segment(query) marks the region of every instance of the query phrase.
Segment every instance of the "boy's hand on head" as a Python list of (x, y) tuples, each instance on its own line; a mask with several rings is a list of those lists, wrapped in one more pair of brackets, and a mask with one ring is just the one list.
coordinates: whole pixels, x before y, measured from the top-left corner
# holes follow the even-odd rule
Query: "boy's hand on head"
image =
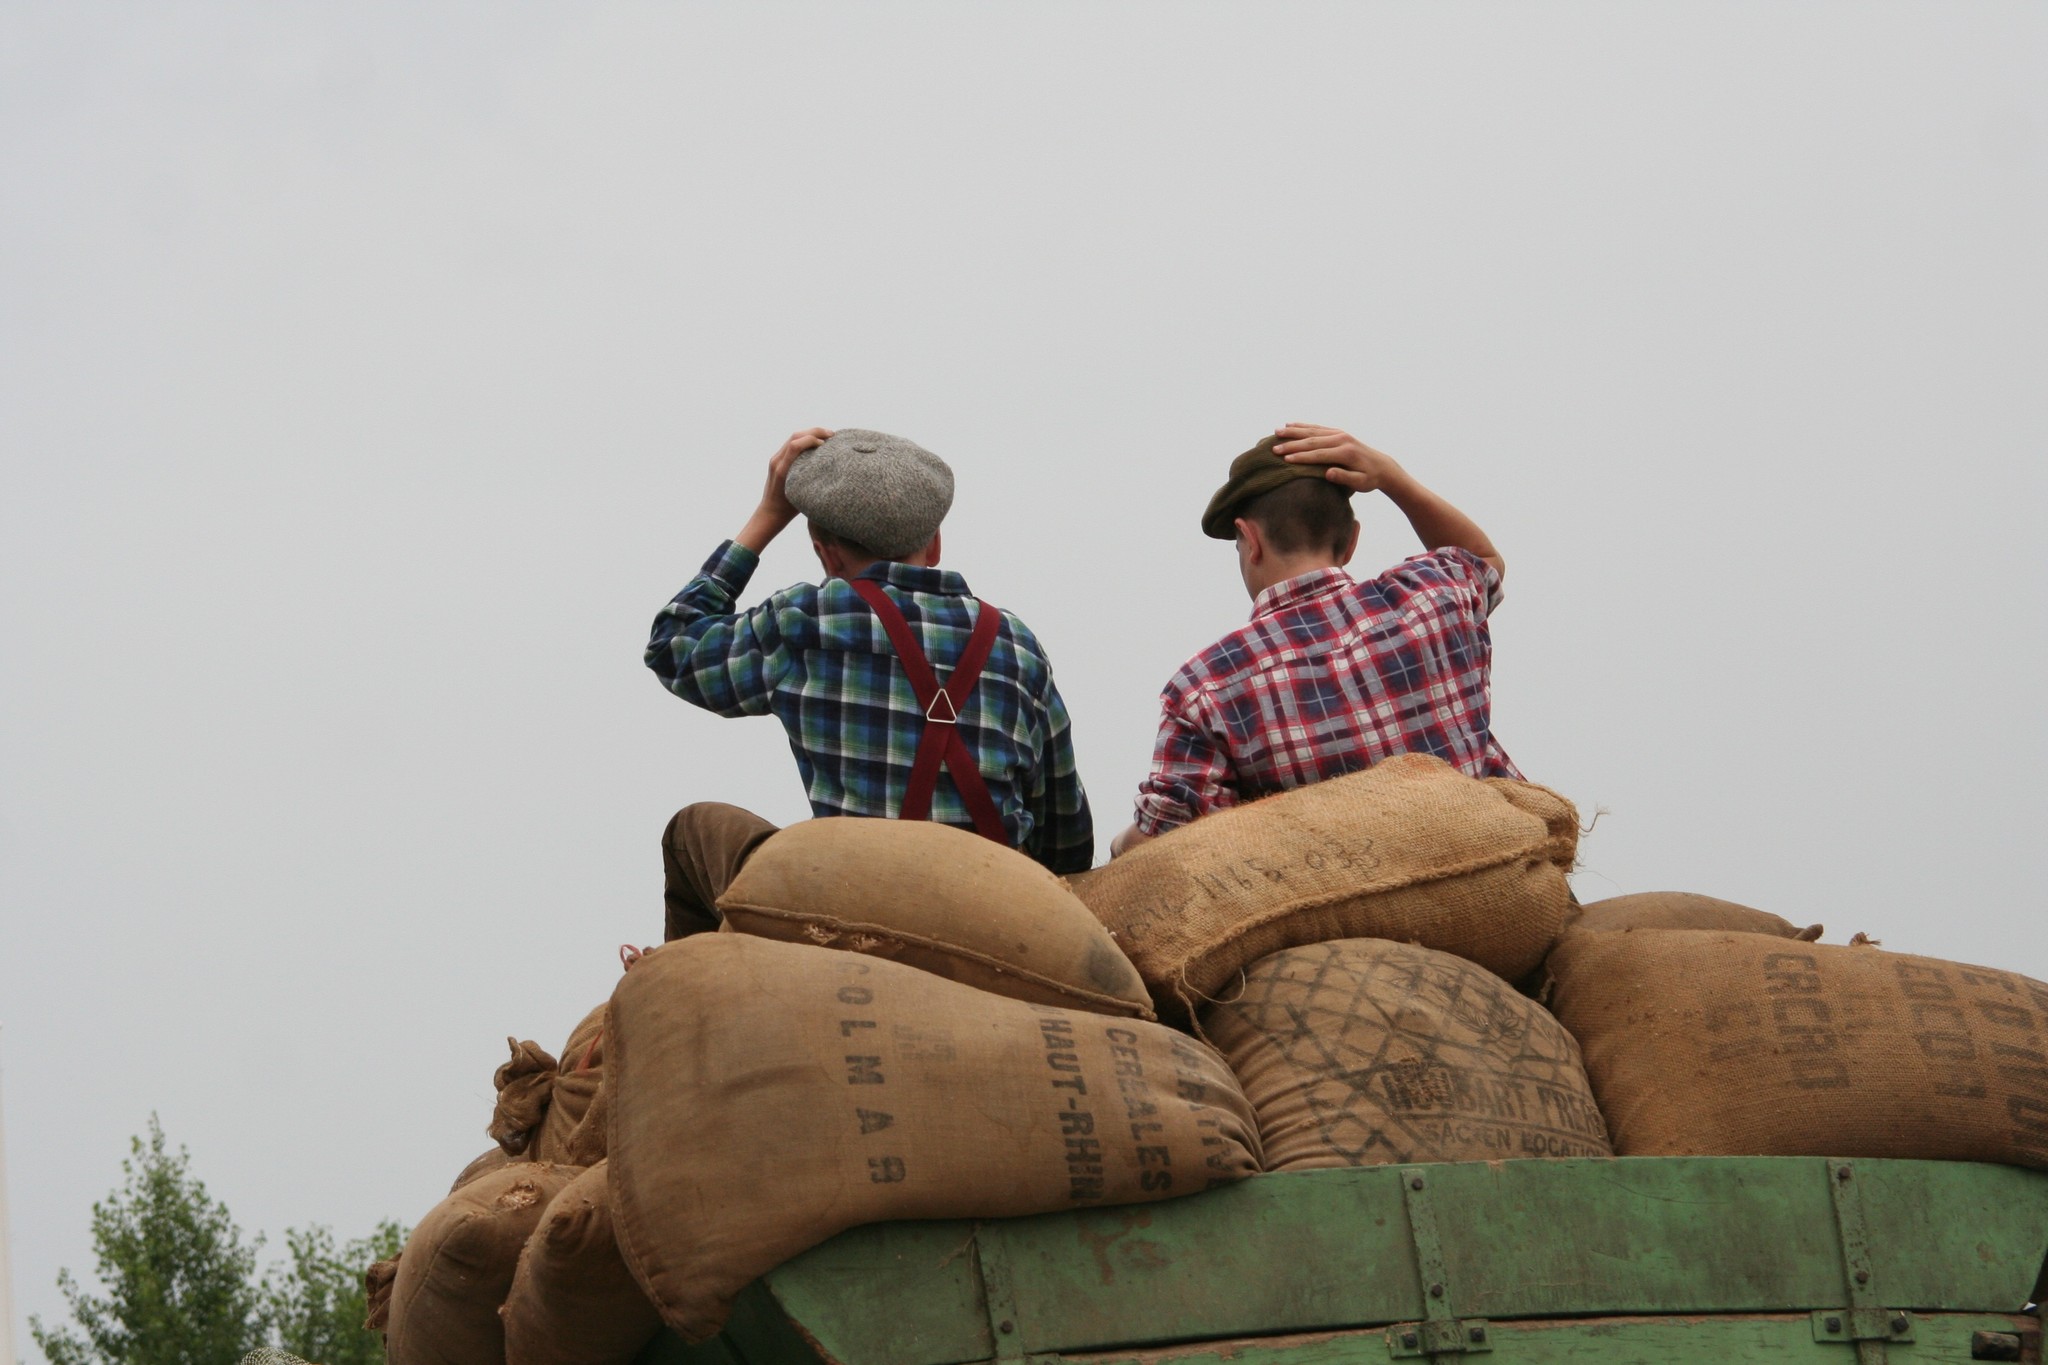
[(791, 467), (800, 455), (819, 446), (834, 434), (830, 429), (815, 427), (792, 434), (771, 459), (767, 479), (759, 509), (782, 516), (785, 524), (797, 516), (797, 510), (789, 501), (786, 494), (786, 481)]
[(786, 481), (792, 466), (800, 455), (821, 445), (834, 434), (830, 429), (815, 427), (792, 434), (771, 459), (762, 496), (757, 508), (734, 541), (758, 553), (794, 520), (799, 513), (786, 494)]
[(1405, 470), (1391, 457), (1336, 428), (1303, 423), (1289, 423), (1277, 428), (1274, 452), (1289, 463), (1325, 466), (1325, 478), (1357, 493), (1383, 490), (1389, 483), (1405, 477)]
[(1458, 547), (1491, 564), (1497, 576), (1505, 576), (1505, 561), (1473, 520), (1419, 482), (1388, 455), (1335, 428), (1292, 422), (1276, 429), (1275, 454), (1290, 463), (1323, 467), (1325, 479), (1355, 492), (1377, 491), (1385, 494), (1406, 517), (1426, 549)]

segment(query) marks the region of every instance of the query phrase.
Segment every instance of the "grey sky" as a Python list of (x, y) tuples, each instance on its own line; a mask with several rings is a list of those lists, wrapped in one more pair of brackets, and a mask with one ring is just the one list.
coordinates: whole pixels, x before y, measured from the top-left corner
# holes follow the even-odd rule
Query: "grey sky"
[[(615, 944), (659, 937), (657, 832), (680, 803), (717, 797), (796, 819), (803, 799), (777, 725), (718, 721), (667, 697), (638, 663), (648, 619), (751, 508), (767, 458), (791, 429), (820, 423), (898, 430), (947, 457), (959, 478), (947, 563), (1033, 625), (1054, 658), (1105, 841), (1147, 762), (1159, 683), (1247, 610), (1230, 553), (1195, 527), (1226, 460), (1282, 419), (1340, 424), (1386, 449), (1476, 517), (1510, 560), (1508, 602), (1495, 620), (1497, 731), (1523, 770), (1605, 816), (1583, 844), (1582, 899), (1651, 888), (1707, 891), (1915, 951), (2048, 975), (2043, 929), (2044, 438), (2048, 438), (2048, 11), (2036, 4), (1892, 5), (131, 6), (15, 2), (0, 15), (0, 1007), (18, 1311), (62, 1318), (56, 1268), (91, 1269), (86, 1219), (152, 1109), (248, 1228), (419, 1218), (478, 1150), (507, 1032), (555, 1046), (616, 977)], [(1399, 517), (1370, 505), (1361, 560), (1373, 570), (1411, 550)], [(814, 572), (795, 542), (771, 550), (755, 595)]]

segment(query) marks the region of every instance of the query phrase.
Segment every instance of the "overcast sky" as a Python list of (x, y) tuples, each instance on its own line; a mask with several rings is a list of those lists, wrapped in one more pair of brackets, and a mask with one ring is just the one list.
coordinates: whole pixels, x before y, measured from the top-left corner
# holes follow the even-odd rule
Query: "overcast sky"
[[(508, 1032), (554, 1047), (616, 978), (615, 944), (660, 937), (658, 831), (679, 804), (723, 798), (787, 821), (805, 810), (780, 727), (691, 711), (640, 665), (648, 620), (753, 506), (768, 455), (796, 427), (858, 425), (904, 433), (950, 460), (959, 482), (946, 562), (1033, 625), (1054, 660), (1105, 844), (1147, 765), (1160, 683), (1247, 610), (1231, 553), (1196, 524), (1230, 457), (1285, 419), (1346, 426), (1474, 515), (1511, 564), (1494, 636), (1497, 734), (1524, 771), (1603, 815), (1582, 846), (1581, 899), (1660, 888), (1709, 892), (1910, 950), (2044, 976), (2044, 449), (2048, 444), (2048, 10), (2037, 4), (1390, 5), (126, 5), (13, 2), (0, 20), (0, 1032), (18, 1314), (63, 1319), (57, 1268), (90, 1272), (89, 1212), (152, 1111), (249, 1230), (418, 1220), (479, 1150)], [(1414, 548), (1390, 507), (1361, 504), (1370, 573)], [(751, 596), (815, 574), (803, 545), (773, 547)]]

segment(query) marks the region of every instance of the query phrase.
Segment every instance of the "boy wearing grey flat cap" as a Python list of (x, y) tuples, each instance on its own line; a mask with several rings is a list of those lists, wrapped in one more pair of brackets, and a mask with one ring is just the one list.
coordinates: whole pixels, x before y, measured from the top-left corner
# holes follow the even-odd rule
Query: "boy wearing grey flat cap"
[[(784, 724), (814, 815), (928, 819), (968, 829), (1026, 853), (1057, 874), (1085, 870), (1093, 859), (1092, 816), (1075, 765), (1067, 714), (1042, 647), (1017, 616), (975, 599), (959, 574), (940, 569), (940, 525), (954, 497), (952, 472), (939, 457), (902, 438), (868, 430), (814, 428), (793, 434), (771, 460), (763, 496), (753, 515), (655, 619), (644, 660), (672, 693), (721, 716), (773, 714)], [(666, 939), (717, 928), (716, 900), (774, 825), (732, 806), (702, 802), (677, 812), (664, 835)], [(744, 613), (734, 609), (765, 548), (801, 513), (826, 578), (822, 584), (795, 584)]]
[[(1236, 458), (1201, 520), (1205, 535), (1234, 542), (1245, 588), (1253, 600), (1252, 621), (1190, 659), (1165, 687), (1152, 770), (1140, 785), (1132, 824), (1112, 843), (1115, 855), (1210, 812), (1360, 769), (1398, 752), (1432, 753), (1475, 777), (1521, 777), (1490, 728), (1490, 614), (1500, 603), (1504, 561), (1479, 526), (1384, 454), (1335, 428), (1290, 422)], [(1370, 580), (1356, 581), (1344, 568), (1356, 550), (1360, 528), (1348, 503), (1354, 492), (1382, 492), (1405, 516), (1426, 549)]]

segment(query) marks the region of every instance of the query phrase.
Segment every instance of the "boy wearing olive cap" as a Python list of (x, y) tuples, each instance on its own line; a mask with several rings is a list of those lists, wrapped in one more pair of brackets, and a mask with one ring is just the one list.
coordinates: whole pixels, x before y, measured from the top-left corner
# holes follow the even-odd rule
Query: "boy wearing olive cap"
[[(939, 569), (941, 523), (953, 499), (953, 474), (940, 458), (904, 439), (873, 431), (812, 429), (794, 434), (772, 458), (762, 500), (743, 528), (657, 616), (644, 660), (672, 693), (723, 716), (773, 714), (784, 724), (814, 815), (936, 819), (1020, 849), (1057, 874), (1081, 871), (1093, 862), (1093, 824), (1074, 760), (1068, 718), (1044, 651), (1018, 617), (975, 599), (959, 574)], [(705, 802), (677, 812), (664, 836), (666, 938), (717, 928), (716, 901), (750, 854), (776, 827), (732, 806)], [(734, 611), (763, 549), (801, 513), (827, 579), (784, 589), (749, 611)]]
[[(1474, 776), (1521, 776), (1491, 731), (1489, 614), (1500, 602), (1504, 562), (1480, 527), (1382, 453), (1333, 427), (1286, 424), (1236, 459), (1202, 519), (1204, 534), (1236, 543), (1241, 576), (1253, 603), (1252, 621), (1187, 661), (1162, 691), (1162, 718), (1151, 771), (1140, 785), (1133, 824), (1112, 843), (1116, 854), (1215, 810), (1356, 770), (1403, 751), (1433, 753)], [(1354, 492), (1383, 492), (1404, 514), (1427, 550), (1362, 583), (1346, 572), (1360, 533), (1348, 501)]]

